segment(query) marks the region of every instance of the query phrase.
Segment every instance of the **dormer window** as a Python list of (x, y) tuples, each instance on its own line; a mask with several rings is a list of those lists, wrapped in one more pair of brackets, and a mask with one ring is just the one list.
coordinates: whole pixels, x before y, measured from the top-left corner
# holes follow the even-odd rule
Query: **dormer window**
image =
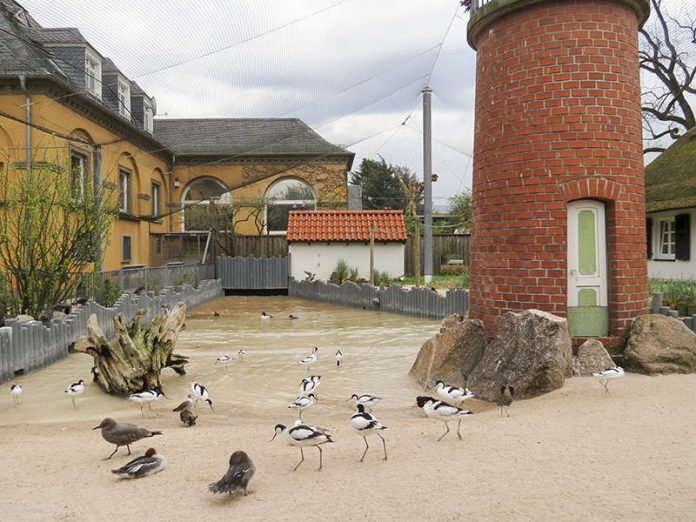
[(131, 106), (130, 87), (129, 83), (120, 78), (118, 80), (118, 106), (119, 114), (124, 117), (130, 120), (131, 114)]
[(99, 99), (102, 98), (101, 92), (102, 86), (102, 66), (101, 59), (95, 54), (87, 50), (85, 58), (86, 87), (88, 92)]
[(154, 111), (152, 106), (146, 99), (143, 104), (143, 126), (145, 131), (151, 134), (153, 133), (154, 121), (153, 122), (154, 115)]

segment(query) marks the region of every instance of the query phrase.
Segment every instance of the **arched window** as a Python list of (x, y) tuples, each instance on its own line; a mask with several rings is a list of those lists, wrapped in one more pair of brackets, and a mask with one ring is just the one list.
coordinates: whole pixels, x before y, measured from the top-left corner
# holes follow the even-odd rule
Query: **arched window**
[(182, 229), (189, 231), (206, 231), (212, 228), (219, 230), (231, 229), (232, 208), (232, 200), (231, 195), (226, 186), (219, 180), (212, 178), (200, 178), (189, 184), (183, 193), (182, 202), (183, 210)]
[(265, 194), (266, 204), (266, 232), (269, 234), (285, 234), (287, 230), (289, 210), (316, 210), (316, 206), (317, 200), (313, 190), (307, 183), (301, 180), (292, 178), (286, 178), (278, 181), (269, 187)]

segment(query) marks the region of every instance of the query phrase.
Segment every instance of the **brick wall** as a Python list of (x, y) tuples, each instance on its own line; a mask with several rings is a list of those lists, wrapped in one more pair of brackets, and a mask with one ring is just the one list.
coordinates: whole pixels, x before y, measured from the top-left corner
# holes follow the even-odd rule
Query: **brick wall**
[(483, 319), (489, 335), (494, 335), (500, 314), (534, 307), (565, 317), (567, 304), (567, 202), (586, 198), (602, 200), (606, 204), (610, 335), (624, 335), (629, 320), (648, 309), (645, 239), (644, 178), (642, 151), (638, 54), (638, 20), (635, 11), (619, 1), (579, 1), (551, 1), (524, 6), (492, 21), (477, 32), (477, 81), (473, 195), (474, 203), (471, 274), (471, 317)]

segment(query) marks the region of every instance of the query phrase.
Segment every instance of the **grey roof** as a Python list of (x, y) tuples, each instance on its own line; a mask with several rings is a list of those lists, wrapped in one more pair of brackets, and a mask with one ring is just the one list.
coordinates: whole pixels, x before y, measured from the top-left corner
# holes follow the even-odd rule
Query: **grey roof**
[(177, 155), (225, 155), (230, 154), (256, 156), (261, 155), (344, 155), (352, 159), (354, 154), (326, 141), (302, 121), (295, 118), (237, 118), (233, 119), (156, 119), (154, 125), (154, 136)]
[(87, 41), (82, 35), (78, 29), (74, 28), (53, 28), (33, 27), (24, 29), (25, 34), (34, 41), (44, 45), (59, 44), (65, 44), (88, 45)]

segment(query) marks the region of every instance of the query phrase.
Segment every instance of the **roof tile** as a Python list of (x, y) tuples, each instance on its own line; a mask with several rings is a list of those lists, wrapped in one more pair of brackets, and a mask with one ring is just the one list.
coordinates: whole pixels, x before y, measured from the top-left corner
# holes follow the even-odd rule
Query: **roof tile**
[(287, 241), (370, 241), (370, 225), (375, 223), (375, 241), (406, 241), (408, 237), (405, 226), (403, 212), (399, 210), (331, 210), (329, 211), (290, 211), (289, 216), (287, 236)]

